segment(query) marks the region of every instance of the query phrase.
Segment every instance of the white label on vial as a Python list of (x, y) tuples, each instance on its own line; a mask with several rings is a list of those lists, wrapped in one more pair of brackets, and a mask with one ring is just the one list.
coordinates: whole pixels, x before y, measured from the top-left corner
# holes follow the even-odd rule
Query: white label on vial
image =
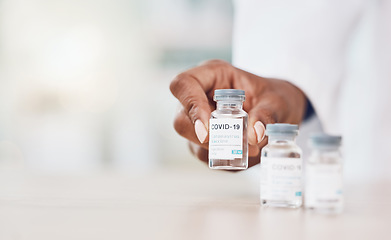
[(238, 158), (242, 158), (243, 152), (243, 119), (222, 118), (218, 119), (210, 119), (209, 134), (209, 159), (216, 159), (233, 160)]
[(307, 207), (320, 208), (330, 208), (337, 207), (342, 204), (343, 199), (342, 190), (342, 166), (339, 164), (308, 164), (306, 168), (306, 193), (305, 202)]
[(262, 157), (261, 162), (261, 198), (266, 200), (287, 201), (291, 201), (300, 200), (302, 196), (302, 158), (282, 158)]

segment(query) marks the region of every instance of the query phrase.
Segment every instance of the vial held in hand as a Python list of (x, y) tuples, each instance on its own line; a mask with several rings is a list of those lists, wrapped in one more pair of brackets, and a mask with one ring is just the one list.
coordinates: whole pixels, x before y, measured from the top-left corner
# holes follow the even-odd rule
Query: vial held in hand
[(248, 114), (243, 109), (243, 103), (245, 99), (245, 93), (243, 90), (231, 89), (221, 89), (215, 90), (214, 99), (216, 102), (216, 110), (212, 112), (209, 125), (209, 167), (212, 169), (234, 170), (247, 169), (248, 165), (248, 147), (247, 134)]
[(295, 139), (298, 134), (298, 126), (290, 124), (267, 124), (266, 129), (266, 134), (268, 137), (268, 144), (262, 149), (261, 156), (261, 187), (260, 196), (261, 204), (265, 206), (282, 207), (299, 208), (302, 204), (302, 150), (295, 144)]

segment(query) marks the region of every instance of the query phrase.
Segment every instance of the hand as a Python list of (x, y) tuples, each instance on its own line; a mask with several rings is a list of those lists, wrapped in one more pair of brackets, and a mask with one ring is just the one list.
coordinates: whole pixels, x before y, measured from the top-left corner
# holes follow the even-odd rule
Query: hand
[(208, 124), (211, 112), (215, 109), (215, 104), (213, 100), (214, 89), (241, 89), (245, 91), (246, 99), (243, 106), (244, 110), (249, 113), (248, 131), (249, 153), (249, 167), (259, 163), (260, 149), (267, 143), (265, 137), (265, 124), (278, 122), (283, 123), (299, 124), (303, 118), (306, 106), (306, 98), (302, 91), (290, 83), (282, 80), (264, 78), (239, 69), (224, 61), (218, 60), (211, 60), (180, 74), (171, 82), (170, 89), (172, 93), (180, 102), (182, 107), (175, 119), (174, 123), (174, 127), (179, 134), (189, 140), (191, 150), (201, 161), (208, 162)]

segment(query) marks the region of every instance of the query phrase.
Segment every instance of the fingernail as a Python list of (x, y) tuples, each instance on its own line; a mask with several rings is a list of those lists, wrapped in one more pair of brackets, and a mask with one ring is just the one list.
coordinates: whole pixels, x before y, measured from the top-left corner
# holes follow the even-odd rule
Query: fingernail
[(259, 143), (264, 139), (265, 135), (265, 128), (262, 122), (261, 121), (257, 121), (254, 125), (254, 129), (257, 135), (257, 142)]
[(197, 136), (197, 137), (201, 143), (204, 143), (205, 139), (206, 139), (207, 135), (208, 134), (204, 124), (203, 124), (200, 119), (196, 120), (195, 125), (195, 132)]

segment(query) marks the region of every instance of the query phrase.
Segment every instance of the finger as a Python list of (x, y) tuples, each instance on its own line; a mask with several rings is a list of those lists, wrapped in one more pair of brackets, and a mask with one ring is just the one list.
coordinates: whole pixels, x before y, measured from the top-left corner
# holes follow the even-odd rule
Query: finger
[[(271, 103), (274, 98), (270, 98), (262, 101), (250, 110), (249, 115), (249, 119), (248, 138), (249, 144), (254, 145), (261, 143), (265, 137), (265, 129), (266, 125), (277, 122), (277, 117), (278, 111), (281, 111), (275, 103)], [(266, 95), (265, 98), (268, 98)]]
[(203, 143), (207, 140), (208, 130), (208, 122), (211, 111), (209, 107), (209, 101), (207, 95), (213, 88), (217, 80), (223, 78), (227, 78), (227, 73), (222, 74), (222, 68), (226, 68), (227, 63), (220, 63), (218, 60), (212, 63), (196, 67), (178, 75), (172, 82), (170, 86), (170, 89), (173, 94), (182, 104), (193, 126), (195, 132), (199, 141)]
[(259, 154), (254, 156), (249, 156), (248, 161), (248, 168), (249, 168), (259, 163), (260, 163), (260, 151)]
[(251, 145), (250, 143), (248, 146), (248, 151), (249, 149), (248, 153), (249, 157), (252, 157), (257, 156), (261, 153), (261, 149), (267, 144), (267, 138), (264, 138), (261, 142), (255, 145)]
[(184, 108), (186, 114), (191, 122), (191, 129), (195, 129), (194, 130), (200, 143), (205, 142), (207, 135), (208, 124), (208, 120), (210, 115), (209, 102), (204, 90), (198, 81), (195, 77), (186, 73), (181, 73), (183, 74), (178, 75), (170, 85), (170, 89), (173, 94), (181, 103)]
[(193, 142), (189, 142), (189, 146), (190, 150), (193, 154), (194, 155), (200, 160), (206, 163), (210, 162), (209, 161), (208, 156), (208, 150), (198, 145)]
[(202, 145), (204, 148), (208, 148), (208, 144), (206, 143), (201, 144), (197, 137), (193, 127), (193, 124), (188, 116), (184, 111), (183, 107), (181, 107), (181, 109), (177, 114), (174, 121), (174, 128), (178, 134), (192, 142)]
[(256, 145), (250, 145), (249, 143), (248, 148), (248, 155), (249, 157), (253, 157), (259, 155), (260, 151), (259, 147)]

